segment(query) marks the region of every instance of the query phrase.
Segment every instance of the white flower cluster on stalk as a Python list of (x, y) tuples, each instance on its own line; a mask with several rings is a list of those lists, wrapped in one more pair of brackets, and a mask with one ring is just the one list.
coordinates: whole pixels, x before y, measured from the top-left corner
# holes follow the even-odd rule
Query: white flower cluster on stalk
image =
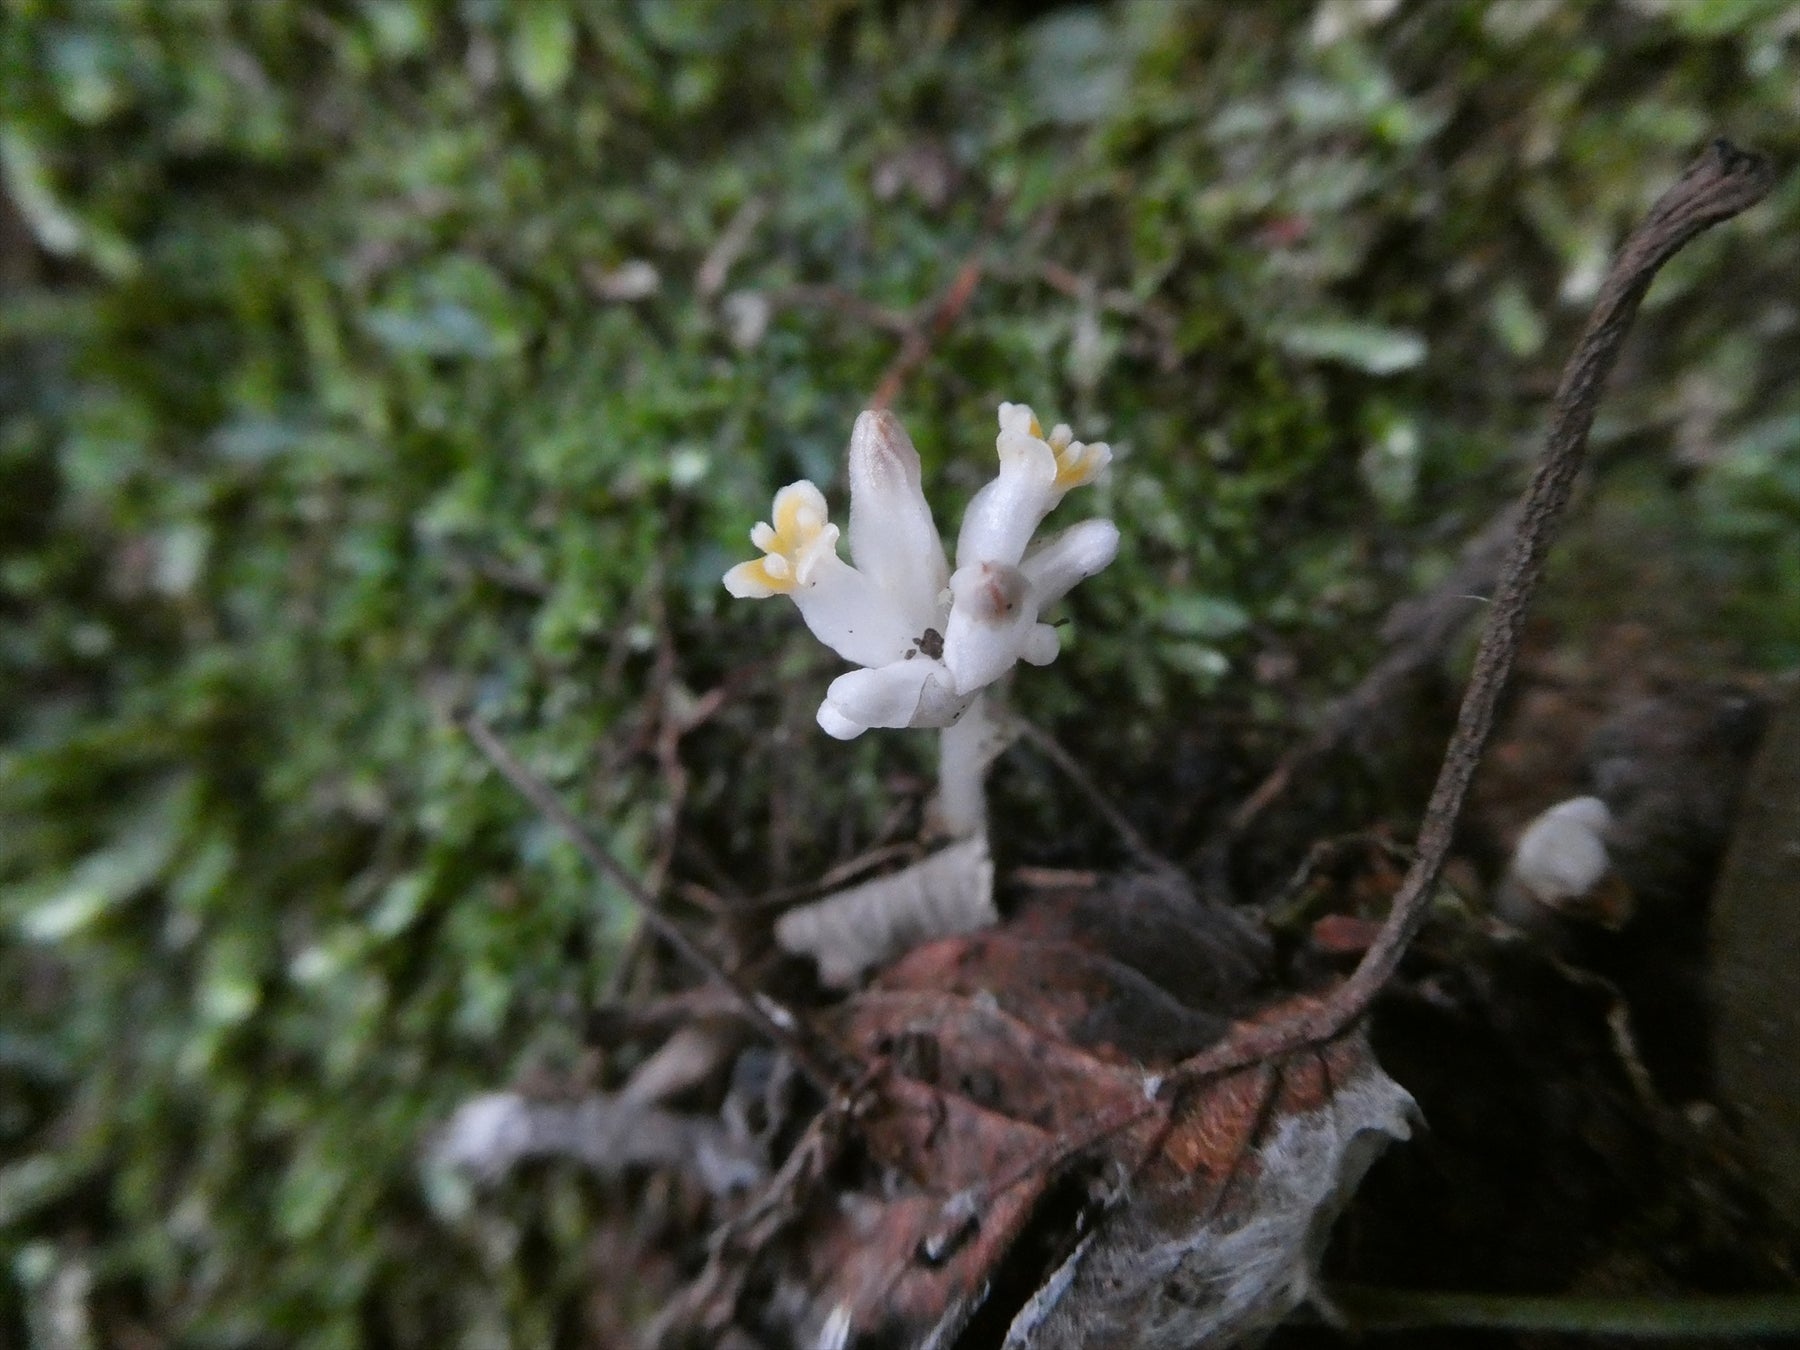
[(814, 635), (858, 668), (834, 679), (816, 716), (823, 730), (848, 740), (873, 727), (921, 727), (941, 730), (937, 824), (956, 841), (908, 867), (786, 912), (775, 928), (785, 949), (814, 957), (827, 984), (851, 988), (864, 972), (924, 939), (977, 929), (995, 922), (992, 861), (986, 837), (985, 772), (1004, 739), (985, 692), (1020, 661), (1045, 665), (1058, 655), (1058, 634), (1039, 615), (1080, 581), (1110, 564), (1118, 549), (1119, 532), (1110, 520), (1090, 519), (1031, 547), (1038, 526), (1070, 489), (1092, 481), (1112, 458), (1105, 444), (1084, 445), (1060, 424), (1046, 436), (1029, 406), (1000, 404), (997, 476), (971, 499), (958, 537), (953, 571), (922, 490), (920, 457), (896, 417), (885, 411), (864, 411), (856, 421), (849, 450), (851, 563), (841, 558), (823, 494), (811, 481), (794, 482), (776, 494), (771, 521), (757, 524), (750, 537), (765, 556), (730, 569), (723, 582), (735, 597), (791, 596)]
[(922, 489), (919, 456), (897, 418), (885, 411), (866, 411), (857, 418), (849, 450), (851, 564), (837, 555), (838, 533), (819, 488), (802, 479), (775, 496), (772, 522), (758, 523), (750, 537), (766, 556), (730, 569), (723, 582), (737, 597), (791, 596), (815, 637), (860, 668), (833, 680), (817, 716), (823, 730), (847, 740), (872, 727), (949, 728), (964, 716), (979, 695), (1020, 661), (1044, 666), (1058, 655), (1058, 633), (1038, 616), (1080, 581), (1104, 568), (1115, 556), (1120, 535), (1111, 520), (1090, 519), (1028, 549), (1040, 523), (1070, 489), (1089, 482), (1111, 461), (1109, 446), (1075, 441), (1068, 426), (1057, 426), (1046, 436), (1028, 405), (1002, 403), (999, 410), (999, 474), (971, 500), (957, 542), (952, 572)]

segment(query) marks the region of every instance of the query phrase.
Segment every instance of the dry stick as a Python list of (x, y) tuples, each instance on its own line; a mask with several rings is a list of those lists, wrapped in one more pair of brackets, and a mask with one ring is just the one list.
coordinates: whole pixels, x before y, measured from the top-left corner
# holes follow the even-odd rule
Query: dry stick
[(1491, 725), (1493, 712), (1517, 649), (1525, 612), (1557, 520), (1576, 477), (1603, 384), (1642, 297), (1660, 266), (1698, 233), (1749, 208), (1769, 192), (1773, 177), (1766, 160), (1717, 139), (1658, 202), (1620, 251), (1567, 367), (1552, 410), (1546, 451), (1519, 508), (1519, 527), (1508, 552), (1458, 722), (1422, 824), (1413, 865), (1403, 882), (1383, 929), (1352, 976), (1325, 1000), (1311, 1000), (1305, 1010), (1273, 1021), (1238, 1025), (1215, 1046), (1146, 1081), (1144, 1099), (1106, 1107), (983, 1187), (989, 1197), (1046, 1168), (1064, 1167), (1096, 1144), (1171, 1108), (1180, 1090), (1207, 1079), (1250, 1068), (1330, 1040), (1361, 1018), (1387, 981), (1428, 913), (1429, 899), (1449, 847), (1457, 815)]
[(472, 715), (463, 721), (465, 731), (484, 756), (519, 793), (569, 838), (592, 868), (613, 880), (632, 899), (645, 923), (707, 977), (731, 991), (747, 1016), (774, 1042), (786, 1049), (817, 1089), (832, 1101), (855, 1075), (838, 1051), (821, 1046), (796, 1015), (769, 996), (750, 989), (701, 948), (660, 906), (655, 898), (591, 831), (572, 815), (550, 788), (528, 770), (486, 724)]
[(1774, 181), (1769, 161), (1718, 138), (1658, 201), (1625, 243), (1608, 274), (1587, 325), (1565, 369), (1552, 409), (1546, 448), (1523, 499), (1519, 529), (1509, 549), (1452, 738), (1420, 827), (1416, 856), (1379, 935), (1351, 976), (1324, 1001), (1303, 1012), (1266, 1023), (1241, 1024), (1212, 1048), (1181, 1064), (1169, 1077), (1170, 1084), (1188, 1083), (1331, 1039), (1364, 1016), (1424, 922), (1465, 795), (1491, 728), (1495, 708), (1516, 655), (1527, 609), (1559, 519), (1577, 475), (1602, 388), (1643, 297), (1660, 267), (1703, 230), (1743, 212), (1766, 196)]
[(1139, 864), (1157, 871), (1177, 871), (1173, 864), (1160, 856), (1084, 770), (1078, 760), (1046, 731), (1015, 713), (1011, 717), (1022, 739), (1039, 751), (1077, 788), (1120, 839)]

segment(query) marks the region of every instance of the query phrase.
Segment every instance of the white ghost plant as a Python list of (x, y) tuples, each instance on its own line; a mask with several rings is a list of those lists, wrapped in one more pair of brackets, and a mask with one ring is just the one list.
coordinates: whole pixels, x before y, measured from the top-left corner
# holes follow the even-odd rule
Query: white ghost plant
[(1039, 616), (1078, 583), (1112, 562), (1120, 536), (1110, 519), (1088, 519), (1031, 547), (1034, 534), (1067, 491), (1090, 482), (1111, 462), (1109, 446), (1076, 442), (1069, 427), (1057, 425), (1047, 436), (1028, 405), (999, 405), (998, 474), (972, 498), (957, 538), (953, 571), (922, 489), (920, 459), (898, 418), (886, 411), (865, 411), (856, 420), (849, 451), (849, 563), (837, 554), (838, 533), (819, 488), (804, 479), (777, 492), (770, 521), (757, 524), (750, 537), (764, 556), (730, 569), (723, 584), (737, 598), (791, 597), (814, 636), (857, 667), (833, 680), (817, 713), (818, 724), (833, 737), (850, 740), (871, 728), (931, 728), (941, 732), (938, 819), (958, 844), (922, 864), (784, 915), (776, 934), (787, 948), (816, 955), (830, 983), (848, 983), (910, 938), (977, 927), (993, 920), (992, 869), (985, 842), (985, 773), (1002, 740), (985, 692), (1020, 662), (1045, 666), (1058, 655), (1058, 633)]
[[(923, 492), (919, 456), (897, 417), (886, 411), (864, 411), (855, 423), (849, 451), (851, 563), (837, 555), (838, 533), (819, 488), (804, 479), (777, 492), (770, 522), (758, 523), (750, 536), (765, 556), (730, 569), (723, 584), (737, 598), (791, 597), (814, 636), (859, 668), (834, 679), (817, 714), (819, 725), (832, 736), (849, 740), (874, 727), (950, 729), (965, 721), (982, 693), (1021, 661), (1044, 666), (1058, 655), (1058, 633), (1039, 614), (1113, 559), (1120, 535), (1111, 520), (1089, 519), (1029, 549), (1041, 522), (1070, 489), (1092, 481), (1111, 459), (1109, 446), (1076, 442), (1067, 426), (1057, 426), (1047, 437), (1028, 405), (1002, 403), (999, 412), (999, 472), (968, 505), (951, 569)], [(984, 770), (983, 736), (945, 736), (943, 806), (980, 799), (967, 785)], [(972, 833), (980, 822), (945, 808), (951, 833)]]

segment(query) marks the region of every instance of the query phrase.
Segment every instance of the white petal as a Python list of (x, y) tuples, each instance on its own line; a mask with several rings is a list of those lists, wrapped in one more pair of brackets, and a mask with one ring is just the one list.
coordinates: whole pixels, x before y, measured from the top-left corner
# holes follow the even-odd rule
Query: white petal
[(722, 581), (729, 594), (736, 598), (769, 598), (781, 592), (769, 583), (769, 575), (766, 569), (766, 559), (757, 559), (734, 566), (724, 574)]
[(998, 421), (1000, 430), (1029, 436), (1040, 434), (1032, 429), (1037, 425), (1037, 417), (1029, 404), (1002, 402), (998, 408)]
[(828, 688), (821, 714), (828, 708), (839, 718), (863, 727), (904, 727), (910, 725), (923, 698), (924, 686), (933, 676), (936, 663), (922, 658), (896, 662), (876, 668), (852, 671), (835, 679)]
[(1020, 659), (1034, 666), (1044, 666), (1052, 663), (1060, 653), (1060, 639), (1057, 629), (1049, 624), (1037, 623), (1026, 633), (1020, 648)]
[[(922, 656), (875, 668), (851, 671), (833, 681), (817, 717), (822, 727), (842, 740), (870, 727), (940, 727), (952, 724), (972, 699), (957, 699), (949, 674), (941, 663)], [(851, 726), (857, 730), (844, 734)]]
[(959, 569), (951, 578), (953, 604), (945, 632), (944, 659), (959, 692), (972, 693), (986, 687), (1016, 665), (1037, 619), (1037, 606), (1026, 576), (1018, 568), (992, 563), (981, 563)]
[(1013, 667), (1020, 659), (1031, 624), (986, 625), (960, 618), (954, 610), (948, 624), (945, 646), (945, 661), (958, 688), (977, 693), (997, 680)]
[(1119, 530), (1111, 520), (1092, 519), (1073, 526), (1048, 540), (1029, 555), (1020, 566), (1030, 582), (1037, 605), (1040, 610), (1060, 599), (1079, 582), (1105, 568), (1116, 556), (1120, 540)]
[(845, 659), (861, 666), (880, 666), (900, 658), (917, 640), (910, 620), (873, 581), (830, 551), (809, 557), (802, 568), (802, 584), (790, 593), (810, 631)]
[(1587, 796), (1567, 800), (1542, 813), (1525, 829), (1516, 846), (1509, 868), (1513, 877), (1535, 895), (1548, 902), (1579, 897), (1597, 885), (1611, 864), (1604, 840), (1614, 821), (1605, 803), (1599, 798)]
[(922, 490), (920, 458), (898, 419), (891, 412), (871, 410), (858, 415), (848, 452), (851, 493), (850, 544), (854, 564), (891, 596), (895, 606), (907, 614), (915, 634), (942, 623), (937, 601), (948, 573), (944, 549)]
[(836, 709), (828, 700), (821, 704), (816, 714), (816, 720), (819, 726), (834, 738), (841, 740), (855, 739), (868, 729), (864, 724), (852, 720)]
[(1017, 565), (1032, 535), (1060, 494), (1056, 490), (1057, 463), (1054, 453), (1044, 440), (1008, 427), (997, 439), (1001, 463), (996, 478), (977, 492), (966, 511), (957, 543), (956, 559), (958, 568), (985, 561)]

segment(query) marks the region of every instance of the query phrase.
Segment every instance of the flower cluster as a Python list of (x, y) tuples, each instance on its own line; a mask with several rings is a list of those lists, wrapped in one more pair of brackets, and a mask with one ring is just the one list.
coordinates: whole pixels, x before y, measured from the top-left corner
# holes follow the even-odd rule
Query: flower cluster
[(819, 488), (804, 480), (777, 493), (770, 523), (758, 523), (750, 537), (765, 556), (730, 569), (723, 581), (737, 597), (791, 596), (814, 635), (859, 668), (833, 680), (817, 718), (832, 736), (847, 740), (872, 727), (948, 727), (957, 721), (983, 690), (1021, 661), (1043, 666), (1058, 655), (1058, 633), (1038, 616), (1080, 581), (1104, 568), (1118, 551), (1119, 531), (1108, 519), (1089, 519), (1029, 549), (1033, 534), (1069, 489), (1090, 482), (1111, 460), (1107, 445), (1076, 442), (1068, 426), (1056, 426), (1047, 437), (1029, 406), (1004, 403), (999, 408), (999, 474), (970, 501), (956, 545), (953, 572), (922, 491), (919, 455), (895, 416), (868, 410), (857, 418), (849, 450), (851, 564), (837, 555), (838, 533)]

